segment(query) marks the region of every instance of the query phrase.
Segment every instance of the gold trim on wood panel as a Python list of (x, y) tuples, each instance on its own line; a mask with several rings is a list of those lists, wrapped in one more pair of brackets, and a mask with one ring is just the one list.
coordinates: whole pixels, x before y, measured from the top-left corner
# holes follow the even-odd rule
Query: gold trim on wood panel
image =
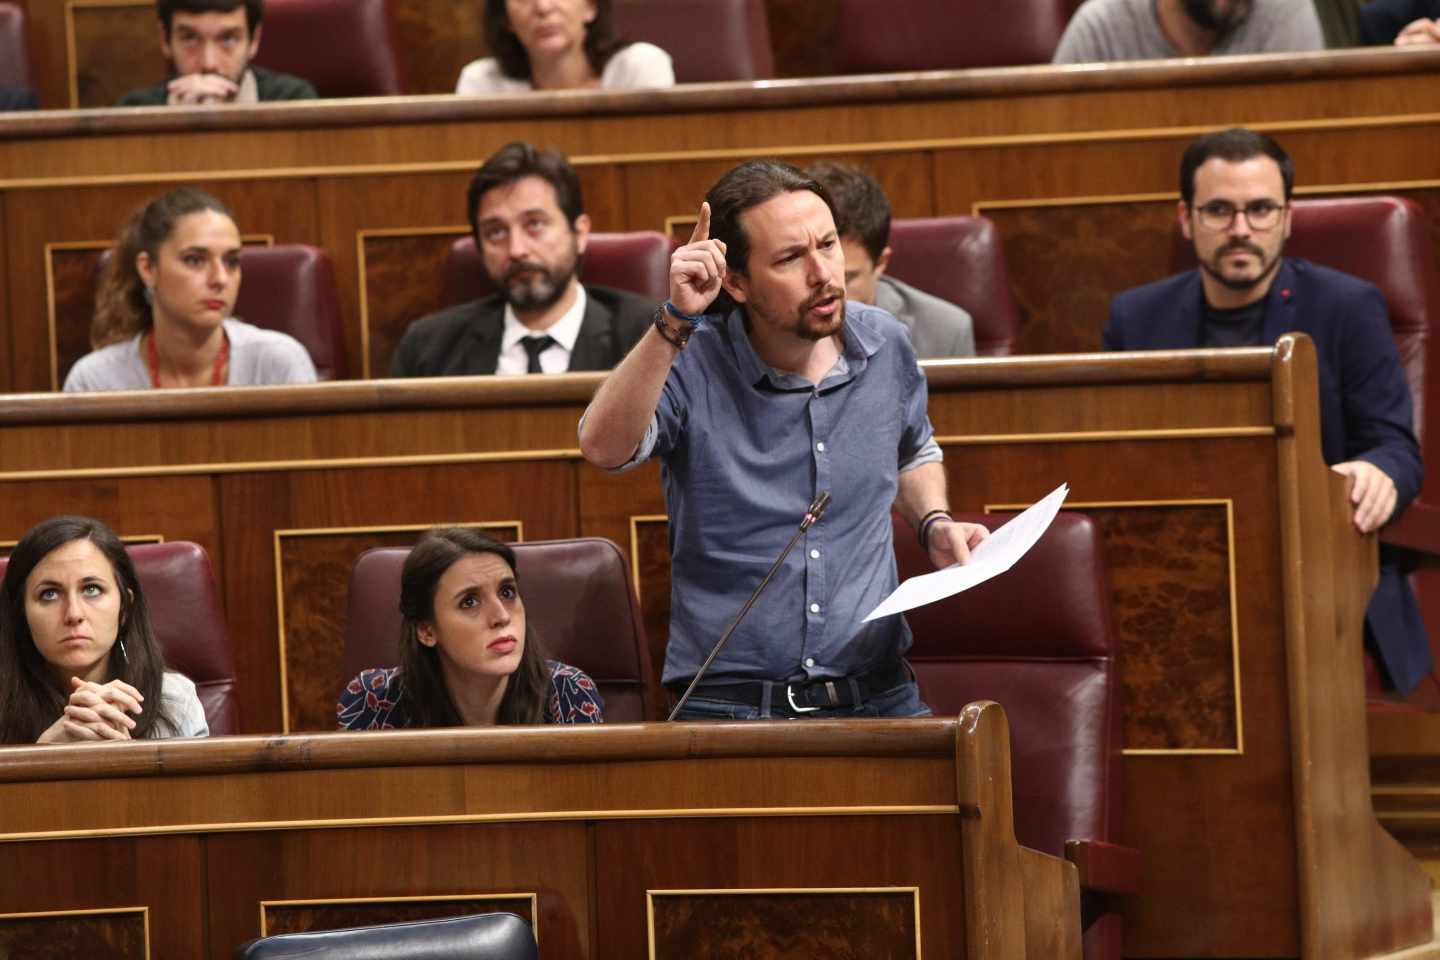
[(366, 240), (372, 237), (383, 237), (431, 236), (450, 234), (469, 235), (470, 227), (466, 225), (453, 227), (441, 226), (401, 228), (381, 228), (363, 229), (356, 231), (356, 249), (358, 268), (358, 285), (362, 358), (362, 368), (365, 379), (373, 379), (371, 371), (370, 330), (368, 296), (368, 284), (366, 276), (367, 261), (365, 247)]
[[(1009, 146), (1044, 146), (1053, 144), (1188, 139), (1218, 128), (1215, 124), (1193, 126), (970, 137), (794, 145), (767, 145), (685, 151), (656, 151), (627, 154), (576, 155), (570, 158), (571, 166), (578, 167), (749, 159), (759, 152), (775, 158), (978, 149)], [(475, 160), (358, 165), (329, 165), (105, 175), (80, 177), (0, 179), (0, 190), (84, 187), (130, 184), (175, 184), (205, 181), (281, 179), (473, 172)], [(1440, 113), (1314, 120), (1245, 123), (1246, 127), (1264, 132), (1327, 131), (1370, 128), (1423, 126), (1440, 123)], [(415, 125), (436, 125), (433, 121), (415, 120)]]
[(668, 523), (668, 515), (631, 515), (629, 519), (630, 535), (630, 556), (632, 581), (635, 585), (637, 607), (643, 611), (644, 606), (643, 602), (642, 587), (638, 558), (638, 525), (642, 523)]
[(319, 829), (343, 829), (357, 827), (423, 826), (479, 823), (510, 823), (597, 820), (734, 818), (739, 817), (801, 817), (879, 815), (905, 816), (926, 815), (959, 815), (960, 807), (954, 804), (898, 804), (889, 806), (781, 807), (740, 807), (539, 811), (519, 811), (489, 814), (461, 814), (428, 816), (337, 818), (325, 820), (289, 820), (175, 824), (162, 826), (123, 827), (0, 834), (0, 843), (96, 838)]
[(11, 920), (44, 919), (66, 917), (86, 917), (108, 915), (137, 913), (141, 915), (144, 946), (144, 955), (147, 960), (151, 957), (149, 911), (149, 906), (86, 909), (9, 913), (0, 913), (0, 921)]
[(247, 473), (381, 467), (398, 467), (540, 460), (580, 460), (583, 456), (578, 448), (523, 451), (503, 451), (457, 454), (431, 454), (297, 460), (222, 462), (207, 464), (186, 464), (0, 472), (0, 482), (22, 482), (53, 479), (95, 479)]
[[(1234, 514), (1234, 501), (1230, 498), (1193, 498), (1178, 499), (1091, 501), (1067, 501), (1061, 508), (1066, 510), (1181, 507), (1186, 506), (1224, 506), (1226, 513), (1226, 537), (1232, 652), (1232, 681), (1234, 689), (1236, 748), (1121, 748), (1124, 756), (1244, 756), (1243, 714), (1238, 619)], [(1027, 503), (985, 504), (982, 512), (1024, 510), (1033, 504)]]
[[(114, 240), (49, 241), (42, 246), (45, 263), (45, 278), (51, 390), (58, 391), (60, 387), (58, 376), (58, 335), (56, 313), (56, 292), (54, 280), (53, 253), (57, 251), (94, 250), (105, 250), (113, 246)], [(241, 244), (260, 244), (266, 246), (274, 246), (274, 236), (270, 234), (241, 234)], [(129, 5), (131, 0), (122, 0), (118, 3), (107, 3), (102, 0), (90, 0), (90, 5)]]
[(389, 897), (347, 897), (324, 899), (264, 900), (259, 902), (260, 924), (260, 936), (267, 936), (266, 907), (293, 907), (362, 904), (516, 900), (529, 900), (532, 934), (539, 943), (538, 918), (538, 893), (510, 893), (399, 896)]
[[(165, 537), (160, 534), (136, 534), (132, 535), (118, 535), (121, 542), (127, 545), (160, 544), (165, 542)], [(0, 550), (13, 548), (18, 545), (19, 540), (0, 540)]]
[(1057, 432), (1014, 434), (935, 436), (937, 444), (959, 446), (1001, 444), (1047, 443), (1058, 441), (1077, 442), (1139, 441), (1183, 439), (1265, 437), (1275, 436), (1274, 426), (1243, 427), (1149, 429)]
[(372, 533), (402, 533), (428, 530), (437, 526), (454, 526), (479, 529), (515, 528), (518, 533), (517, 543), (524, 541), (523, 520), (506, 521), (458, 522), (319, 528), (274, 529), (273, 534), (273, 548), (275, 564), (276, 607), (278, 628), (279, 676), (282, 717), (282, 733), (290, 734), (288, 707), (288, 677), (282, 559), (282, 539)]
[(911, 893), (913, 898), (916, 960), (921, 960), (922, 940), (921, 929), (920, 890), (919, 886), (899, 886), (895, 887), (851, 887), (781, 888), (701, 889), (646, 889), (646, 902), (648, 953), (649, 960), (656, 960), (656, 952), (654, 917), (654, 902), (656, 897), (673, 896), (732, 896), (805, 894), (838, 895), (875, 893), (892, 894)]

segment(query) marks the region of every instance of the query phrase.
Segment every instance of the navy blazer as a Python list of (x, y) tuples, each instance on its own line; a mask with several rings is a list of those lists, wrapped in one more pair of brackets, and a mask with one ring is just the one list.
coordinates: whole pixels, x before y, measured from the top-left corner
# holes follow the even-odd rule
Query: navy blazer
[[(1322, 455), (1327, 465), (1360, 458), (1380, 468), (1395, 482), (1397, 492), (1396, 517), (1417, 496), (1423, 480), (1423, 466), (1413, 428), (1413, 401), (1392, 337), (1387, 305), (1379, 289), (1366, 281), (1301, 259), (1284, 258), (1267, 296), (1263, 342), (1271, 345), (1285, 332), (1303, 332), (1314, 341), (1318, 363)], [(1193, 349), (1202, 343), (1205, 303), (1200, 273), (1197, 269), (1121, 293), (1113, 299), (1103, 344), (1106, 350)], [(1381, 545), (1381, 580), (1367, 610), (1367, 638), (1378, 652), (1394, 688), (1407, 694), (1431, 668), (1431, 652), (1417, 604), (1401, 568), (1402, 552)]]

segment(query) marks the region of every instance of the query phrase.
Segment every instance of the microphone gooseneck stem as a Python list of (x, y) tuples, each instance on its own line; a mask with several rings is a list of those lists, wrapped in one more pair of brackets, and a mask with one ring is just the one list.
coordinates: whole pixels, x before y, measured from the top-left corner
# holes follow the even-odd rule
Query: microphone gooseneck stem
[(799, 527), (734, 619), (711, 650), (667, 718), (667, 722), (675, 719), (727, 641), (755, 603), (798, 541), (823, 514), (830, 503), (831, 494), (827, 491), (819, 494), (809, 507)]

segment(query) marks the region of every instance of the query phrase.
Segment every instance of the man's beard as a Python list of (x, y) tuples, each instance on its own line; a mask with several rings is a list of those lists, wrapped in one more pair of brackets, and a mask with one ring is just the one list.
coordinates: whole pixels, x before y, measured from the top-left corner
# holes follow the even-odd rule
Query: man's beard
[[(1280, 254), (1278, 250), (1273, 259), (1267, 261), (1265, 251), (1257, 245), (1243, 241), (1235, 241), (1227, 244), (1215, 252), (1209, 261), (1201, 260), (1201, 268), (1211, 277), (1228, 289), (1239, 292), (1251, 290), (1269, 279), (1279, 266)], [(1244, 251), (1256, 257), (1262, 267), (1255, 276), (1250, 278), (1236, 278), (1226, 276), (1221, 270), (1220, 265), (1225, 255), (1236, 250)]]
[[(519, 312), (536, 312), (545, 310), (557, 303), (565, 293), (577, 271), (578, 259), (573, 257), (550, 270), (537, 262), (519, 261), (512, 264), (500, 278), (490, 277), (497, 285), (503, 299)], [(516, 282), (516, 277), (529, 273), (529, 278), (522, 282)]]
[[(841, 287), (830, 285), (818, 292), (799, 307), (796, 328), (797, 336), (817, 342), (823, 340), (839, 331), (843, 325), (845, 317), (845, 292)], [(818, 304), (832, 297), (838, 297), (838, 306), (834, 315), (827, 320), (812, 322), (809, 316), (809, 311)]]
[(1228, 11), (1220, 11), (1218, 0), (1181, 0), (1187, 16), (1198, 25), (1217, 34), (1226, 34), (1241, 24), (1250, 14), (1251, 0), (1233, 0)]

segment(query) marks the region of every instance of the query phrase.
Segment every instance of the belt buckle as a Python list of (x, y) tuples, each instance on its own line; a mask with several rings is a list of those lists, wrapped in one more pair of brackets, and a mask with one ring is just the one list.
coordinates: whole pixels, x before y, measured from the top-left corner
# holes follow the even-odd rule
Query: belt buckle
[(793, 694), (793, 685), (787, 683), (786, 688), (787, 700), (792, 711), (799, 713), (815, 712), (823, 708), (816, 706), (801, 706), (796, 703)]

